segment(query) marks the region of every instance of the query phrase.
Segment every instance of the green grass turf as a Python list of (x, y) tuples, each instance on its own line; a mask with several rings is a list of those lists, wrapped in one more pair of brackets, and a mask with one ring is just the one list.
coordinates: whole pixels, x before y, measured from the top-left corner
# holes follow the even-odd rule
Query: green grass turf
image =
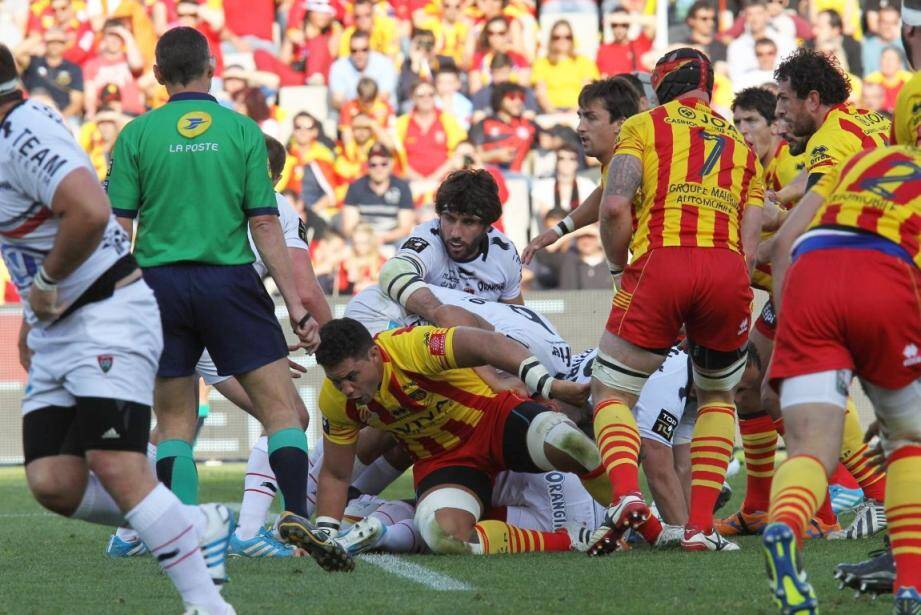
[[(230, 560), (228, 567), (232, 580), (223, 593), (240, 613), (392, 613), (487, 613), (612, 612), (635, 613), (776, 613), (769, 598), (760, 548), (755, 538), (743, 538), (741, 553), (688, 553), (673, 550), (656, 552), (644, 549), (592, 560), (581, 554), (534, 554), (495, 557), (411, 556), (405, 559), (470, 585), (469, 591), (436, 591), (360, 560), (353, 574), (325, 573), (310, 560)], [(22, 468), (0, 468), (0, 613), (181, 613), (182, 605), (166, 577), (160, 574), (150, 557), (112, 560), (103, 556), (110, 529), (45, 514), (27, 492)], [(823, 613), (881, 613), (891, 611), (891, 598), (853, 600), (851, 593), (838, 591), (830, 572), (836, 562), (862, 560), (869, 549), (881, 545), (880, 537), (862, 541), (812, 542), (806, 548), (807, 567), (820, 598)], [(202, 501), (238, 502), (244, 466), (234, 464), (217, 467), (200, 467)], [(736, 510), (744, 487), (744, 472), (733, 479), (736, 495), (723, 511)], [(411, 492), (407, 476), (390, 488), (390, 495), (405, 496)]]

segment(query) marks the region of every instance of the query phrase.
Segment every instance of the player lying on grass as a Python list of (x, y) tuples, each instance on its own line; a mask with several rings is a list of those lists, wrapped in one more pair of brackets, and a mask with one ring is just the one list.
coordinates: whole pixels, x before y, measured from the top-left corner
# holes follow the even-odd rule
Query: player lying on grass
[(418, 500), (415, 521), (428, 547), (435, 553), (484, 553), (569, 550), (574, 542), (567, 532), (528, 532), (499, 521), (479, 521), (490, 502), (494, 476), (503, 469), (535, 473), (558, 470), (592, 478), (597, 474), (601, 458), (593, 442), (562, 414), (508, 392), (495, 394), (470, 367), (487, 364), (519, 375), (531, 392), (581, 406), (587, 398), (587, 387), (553, 377), (523, 346), (497, 333), (463, 327), (448, 329), (429, 327), (402, 328), (382, 333), (373, 339), (363, 325), (345, 317), (331, 321), (323, 327), (317, 359), (327, 376), (320, 395), (326, 457), (318, 480), (317, 524), (336, 532), (345, 509), (359, 429), (366, 424), (392, 433), (414, 460), (414, 479)]

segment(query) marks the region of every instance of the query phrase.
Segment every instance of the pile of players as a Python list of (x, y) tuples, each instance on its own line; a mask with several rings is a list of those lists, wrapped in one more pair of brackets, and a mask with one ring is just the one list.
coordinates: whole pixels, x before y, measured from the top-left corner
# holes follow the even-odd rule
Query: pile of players
[[(708, 107), (714, 80), (709, 58), (694, 49), (678, 49), (661, 57), (651, 78), (659, 104), (646, 109), (631, 82), (617, 78), (587, 85), (580, 95), (580, 134), (587, 154), (602, 161), (603, 183), (577, 210), (527, 246), (523, 260), (568, 233), (597, 220), (616, 293), (597, 348), (576, 354), (542, 315), (522, 305), (520, 260), (512, 242), (491, 226), (502, 214), (495, 183), (486, 172), (462, 171), (447, 177), (436, 192), (437, 220), (418, 226), (382, 270), (380, 284), (353, 297), (343, 319), (332, 319), (313, 290), (297, 295), (294, 278), (313, 289), (309, 261), (297, 277), (279, 245), (305, 253), (292, 229), (289, 243), (263, 218), (275, 214), (245, 202), (255, 251), (280, 287), (302, 347), (313, 349), (326, 377), (319, 400), (324, 438), (307, 463), (303, 410), (278, 356), (264, 365), (242, 362), (216, 323), (202, 324), (205, 308), (221, 304), (207, 296), (193, 309), (223, 388), (264, 423), (267, 435), (248, 462), (244, 500), (236, 532), (225, 506), (199, 505), (191, 453), (195, 417), (182, 412), (198, 354), (177, 352), (169, 334), (182, 328), (163, 302), (180, 294), (149, 253), (135, 249), (151, 294), (126, 251), (127, 237), (84, 177), (87, 166), (75, 156), (66, 172), (27, 157), (51, 140), (65, 152), (70, 144), (37, 104), (18, 101), (15, 88), (0, 92), (5, 154), (17, 167), (23, 198), (3, 201), (5, 256), (28, 296), (30, 384), (40, 384), (24, 400), (29, 483), (42, 505), (68, 516), (129, 526), (111, 539), (110, 553), (154, 552), (192, 612), (232, 613), (211, 582), (224, 582), (224, 554), (286, 557), (301, 547), (327, 570), (352, 570), (354, 554), (367, 550), (483, 554), (577, 550), (597, 557), (643, 541), (655, 547), (678, 543), (686, 551), (738, 551), (727, 535), (761, 533), (775, 600), (785, 612), (815, 612), (818, 604), (798, 555), (804, 538), (865, 537), (887, 527), (892, 545), (889, 560), (841, 570), (848, 581), (870, 569), (890, 575), (897, 614), (921, 610), (921, 550), (915, 537), (921, 522), (921, 294), (921, 154), (916, 148), (921, 122), (921, 78), (912, 79), (900, 97), (894, 123), (846, 104), (850, 86), (835, 61), (802, 49), (783, 61), (776, 74), (778, 93), (756, 88), (739, 93), (732, 123)], [(52, 360), (61, 343), (88, 344), (76, 329), (153, 307), (156, 293), (167, 341), (157, 378), (157, 474), (185, 503), (155, 482), (140, 449), (142, 425), (149, 422), (151, 392), (99, 394), (102, 385), (75, 384)], [(129, 125), (119, 138), (108, 188), (116, 214), (127, 220), (140, 209), (138, 246), (145, 245), (144, 150), (145, 127)], [(733, 451), (738, 412), (749, 485), (742, 510), (719, 522), (713, 517)], [(850, 473), (868, 498), (850, 528), (842, 530), (831, 508), (827, 479), (835, 473)], [(864, 441), (848, 391), (855, 374), (874, 405), (887, 469), (884, 474)], [(76, 206), (97, 209), (82, 252), (64, 249)], [(382, 501), (376, 495), (412, 465), (415, 504)], [(176, 102), (191, 102), (189, 83), (206, 88), (210, 73), (172, 81), (158, 52), (159, 69)], [(907, 51), (921, 61), (921, 11), (903, 11)], [(755, 326), (751, 327), (752, 284), (772, 293)], [(262, 527), (277, 490), (285, 500), (275, 533)], [(162, 342), (151, 335), (147, 355), (134, 349), (137, 380)], [(657, 508), (654, 512), (638, 488), (640, 452)], [(94, 356), (104, 376), (131, 358)], [(783, 435), (789, 457), (774, 471), (778, 434)], [(22, 132), (25, 122), (50, 125), (37, 136)], [(99, 285), (109, 292), (101, 299), (82, 291)], [(318, 344), (305, 304), (321, 326)]]

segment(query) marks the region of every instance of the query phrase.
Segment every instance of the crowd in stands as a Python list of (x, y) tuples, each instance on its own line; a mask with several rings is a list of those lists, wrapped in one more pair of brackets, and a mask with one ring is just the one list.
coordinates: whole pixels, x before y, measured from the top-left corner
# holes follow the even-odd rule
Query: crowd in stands
[[(59, 109), (103, 179), (118, 131), (131, 118), (168, 100), (153, 74), (153, 48), (159, 35), (178, 24), (198, 28), (211, 42), (215, 74), (213, 94), (222, 103), (254, 119), (265, 132), (287, 143), (289, 156), (278, 190), (292, 200), (308, 226), (315, 269), (329, 294), (352, 293), (375, 281), (382, 263), (414, 225), (433, 217), (432, 196), (443, 176), (460, 168), (485, 168), (496, 178), (506, 210), (501, 224), (521, 250), (526, 239), (563, 217), (595, 188), (598, 178), (597, 161), (585, 158), (577, 130), (578, 91), (593, 79), (627, 73), (644, 74), (667, 47), (699, 46), (716, 61), (715, 107), (727, 116), (735, 91), (772, 82), (774, 67), (796, 46), (809, 45), (835, 56), (851, 77), (854, 104), (890, 114), (898, 91), (909, 75), (900, 37), (899, 3), (892, 0), (671, 0), (663, 12), (654, 0), (27, 0), (5, 0), (0, 3), (0, 38), (15, 51), (27, 94)], [(610, 288), (596, 230), (588, 229), (547, 251), (526, 273), (525, 288)], [(647, 81), (643, 95), (652, 98)]]

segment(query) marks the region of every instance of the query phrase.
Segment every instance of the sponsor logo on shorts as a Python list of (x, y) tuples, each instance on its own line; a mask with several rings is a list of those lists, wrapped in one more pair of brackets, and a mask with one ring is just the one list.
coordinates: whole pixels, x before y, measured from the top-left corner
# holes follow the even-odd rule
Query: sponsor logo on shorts
[(208, 113), (201, 111), (192, 111), (181, 116), (177, 123), (177, 130), (182, 137), (191, 138), (199, 136), (207, 131), (210, 127), (212, 123), (212, 118)]
[(847, 370), (836, 370), (836, 386), (837, 392), (841, 395), (847, 396), (850, 383), (850, 377), (851, 373)]
[(553, 530), (559, 529), (567, 523), (568, 518), (563, 488), (565, 477), (562, 472), (551, 472), (544, 475), (549, 506), (551, 515)]
[(749, 320), (747, 316), (739, 325), (737, 333), (738, 336), (742, 336), (748, 331), (749, 327)]
[(446, 341), (447, 333), (443, 331), (432, 332), (428, 337), (427, 344), (431, 354), (437, 356), (444, 356), (446, 353)]
[(666, 441), (671, 442), (674, 434), (674, 431), (678, 424), (678, 421), (676, 417), (662, 408), (652, 428), (653, 433), (655, 433), (663, 437)]
[(108, 373), (111, 369), (113, 365), (114, 361), (114, 357), (111, 355), (97, 355), (97, 361), (101, 370), (105, 373)]
[(120, 435), (114, 427), (110, 427), (107, 431), (102, 434), (101, 439), (116, 439), (120, 438)]
[(903, 355), (905, 358), (903, 362), (903, 366), (910, 367), (921, 363), (921, 354), (917, 345), (909, 342), (905, 347), (903, 351)]

